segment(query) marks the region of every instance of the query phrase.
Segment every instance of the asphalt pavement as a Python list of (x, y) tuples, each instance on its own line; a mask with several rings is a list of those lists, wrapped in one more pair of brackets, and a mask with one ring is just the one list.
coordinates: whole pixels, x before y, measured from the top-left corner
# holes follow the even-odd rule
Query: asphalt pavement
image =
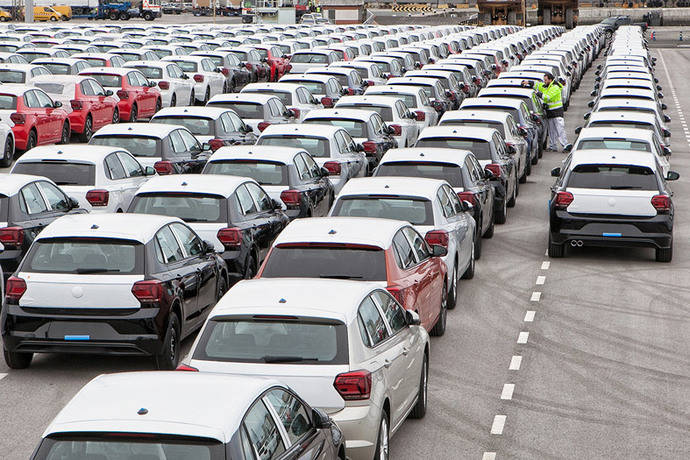
[[(508, 223), (497, 227), (493, 239), (485, 240), (474, 280), (461, 282), (461, 296), (457, 308), (449, 313), (446, 335), (432, 340), (429, 406), (425, 419), (406, 421), (391, 442), (391, 459), (690, 459), (690, 307), (690, 257), (688, 250), (690, 199), (689, 132), (679, 116), (690, 109), (690, 95), (685, 87), (690, 69), (690, 49), (657, 49), (656, 75), (664, 88), (673, 139), (672, 169), (681, 173), (681, 180), (673, 184), (676, 215), (673, 263), (655, 263), (653, 249), (571, 249), (564, 260), (545, 257), (548, 227), (547, 202), (553, 178), (548, 173), (563, 160), (564, 154), (546, 152), (526, 183), (521, 185), (516, 207), (509, 210)], [(0, 457), (9, 460), (28, 458), (50, 420), (88, 380), (102, 373), (151, 369), (154, 361), (145, 358), (51, 355), (37, 355), (28, 370), (11, 371), (0, 361)], [(566, 113), (567, 133), (572, 142), (575, 128), (581, 124), (595, 76), (590, 68)], [(185, 341), (185, 352), (192, 343)]]

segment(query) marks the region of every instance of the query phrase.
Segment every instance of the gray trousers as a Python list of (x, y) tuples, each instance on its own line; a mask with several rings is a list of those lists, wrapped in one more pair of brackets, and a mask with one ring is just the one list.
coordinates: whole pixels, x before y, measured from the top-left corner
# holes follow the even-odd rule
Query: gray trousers
[(558, 151), (557, 143), (559, 143), (561, 148), (565, 147), (568, 143), (565, 131), (564, 121), (563, 117), (556, 117), (554, 118), (547, 118), (548, 142), (549, 149)]

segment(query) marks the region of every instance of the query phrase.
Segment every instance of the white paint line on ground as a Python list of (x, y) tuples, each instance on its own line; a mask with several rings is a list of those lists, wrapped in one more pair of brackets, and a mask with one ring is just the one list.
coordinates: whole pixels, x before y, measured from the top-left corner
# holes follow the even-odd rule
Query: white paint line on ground
[(534, 320), (535, 315), (535, 311), (530, 311), (532, 310), (528, 311), (527, 311), (524, 318), (524, 322), (533, 322)]
[(534, 291), (531, 296), (530, 301), (535, 302), (541, 301), (540, 300), (541, 296), (541, 292), (537, 291)]
[(484, 452), (482, 456), (482, 460), (495, 460), (496, 458), (496, 452)]
[(548, 248), (545, 253), (545, 257), (546, 256), (550, 255), (548, 253)]
[(523, 331), (521, 333), (520, 331), (517, 341), (518, 344), (526, 344), (528, 340), (529, 334), (529, 332)]
[(511, 359), (509, 367), (509, 370), (519, 370), (521, 365), (522, 357), (522, 356), (517, 355), (513, 355)]
[(494, 418), (491, 429), (491, 434), (497, 435), (501, 435), (503, 432), (504, 427), (506, 419), (506, 415), (496, 415)]
[(541, 266), (541, 270), (548, 270), (550, 267), (550, 261), (544, 261)]
[(537, 277), (536, 281), (536, 285), (544, 285), (546, 278), (545, 276), (541, 275)]
[(501, 399), (504, 400), (511, 400), (514, 392), (515, 384), (504, 384), (503, 389), (501, 395)]
[(1, 380), (7, 376), (9, 374), (5, 373), (0, 373), (0, 380)]

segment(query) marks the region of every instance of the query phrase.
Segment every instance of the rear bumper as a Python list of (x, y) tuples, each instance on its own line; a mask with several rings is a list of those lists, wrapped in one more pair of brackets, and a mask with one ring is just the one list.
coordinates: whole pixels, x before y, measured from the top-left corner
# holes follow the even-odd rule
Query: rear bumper
[(371, 460), (374, 456), (377, 441), (378, 429), (381, 413), (381, 409), (373, 404), (365, 406), (346, 407), (338, 412), (330, 415), (343, 432), (345, 438), (346, 452), (347, 457), (352, 460)]
[(79, 134), (83, 133), (84, 129), (85, 121), (84, 113), (72, 111), (68, 116), (69, 121), (72, 133), (79, 133)]

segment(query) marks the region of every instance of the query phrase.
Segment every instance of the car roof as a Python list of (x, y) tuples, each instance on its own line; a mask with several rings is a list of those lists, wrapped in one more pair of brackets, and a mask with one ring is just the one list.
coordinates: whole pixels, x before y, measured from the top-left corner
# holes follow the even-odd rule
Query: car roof
[[(63, 432), (121, 432), (183, 435), (215, 439), (226, 444), (238, 429), (244, 415), (256, 398), (270, 388), (281, 385), (275, 380), (257, 377), (207, 373), (166, 371), (149, 371), (106, 374), (98, 376), (85, 385), (58, 414), (45, 431), (43, 436)], [(185, 395), (181, 399), (173, 395)], [(175, 401), (171, 405), (171, 394)]]
[(583, 164), (628, 164), (648, 167), (655, 172), (657, 166), (654, 152), (646, 152), (623, 150), (595, 149), (590, 150), (576, 150), (571, 153), (571, 159), (569, 169), (573, 169), (576, 165)]
[(313, 73), (306, 74), (305, 72), (300, 74), (287, 74), (282, 77), (278, 82), (301, 81), (317, 81), (323, 83), (335, 78), (334, 76), (330, 75), (319, 74)]
[(509, 113), (500, 111), (480, 110), (473, 110), (470, 108), (465, 108), (465, 109), (449, 111), (445, 112), (442, 117), (442, 121), (451, 120), (476, 119), (483, 120), (490, 120), (504, 122), (504, 124), (511, 115)]
[(521, 99), (517, 98), (497, 97), (495, 98), (489, 97), (478, 97), (474, 98), (466, 98), (461, 104), (461, 110), (467, 107), (478, 106), (489, 106), (519, 108), (525, 102)]
[(655, 114), (647, 112), (616, 111), (615, 111), (599, 111), (591, 113), (589, 120), (590, 124), (593, 121), (615, 121), (617, 120), (646, 122), (656, 124), (657, 118)]
[(428, 178), (394, 177), (378, 176), (380, 177), (367, 177), (350, 179), (341, 190), (338, 195), (338, 199), (346, 196), (375, 194), (378, 195), (397, 195), (421, 197), (434, 201), (439, 187), (447, 182), (444, 180), (432, 179)]
[[(378, 95), (383, 95), (378, 92), (390, 92), (401, 93), (405, 94), (408, 93), (416, 96), (420, 94), (419, 91), (424, 91), (421, 87), (417, 86), (409, 85), (375, 85), (368, 88), (365, 94), (370, 97)], [(392, 93), (390, 97), (396, 97)]]
[(468, 126), (455, 126), (450, 125), (446, 126), (439, 126), (427, 127), (423, 129), (418, 138), (437, 137), (441, 136), (446, 137), (463, 137), (479, 139), (490, 141), (495, 133), (499, 132), (492, 128)]
[(95, 164), (101, 161), (108, 155), (114, 152), (128, 152), (123, 148), (107, 146), (90, 145), (87, 147), (83, 144), (66, 145), (48, 145), (36, 147), (28, 151), (16, 160), (19, 163), (40, 160), (53, 161), (51, 160), (65, 161), (70, 160)]
[(218, 102), (247, 102), (265, 105), (270, 99), (277, 98), (275, 95), (269, 94), (243, 92), (241, 93), (228, 93), (218, 94), (212, 97), (207, 103)]
[(181, 106), (177, 107), (169, 107), (161, 109), (155, 114), (153, 118), (157, 118), (163, 116), (177, 116), (182, 115), (218, 119), (223, 113), (230, 112), (234, 112), (232, 109), (219, 107), (193, 106)]
[[(91, 67), (86, 69), (85, 69), (79, 73), (80, 75), (89, 74), (104, 74), (124, 76), (128, 73), (136, 69), (131, 68), (119, 67)], [(114, 53), (109, 56), (115, 55)]]
[(2, 84), (0, 87), (0, 94), (7, 94), (16, 96), (20, 96), (24, 94), (24, 92), (34, 89), (38, 89), (38, 87), (21, 84)]
[(237, 187), (243, 183), (250, 182), (257, 183), (253, 179), (245, 177), (227, 175), (199, 174), (173, 174), (175, 175), (155, 176), (152, 177), (137, 190), (136, 195), (147, 193), (162, 192), (187, 193), (197, 193), (210, 194), (222, 196), (226, 199), (230, 197)]
[(305, 149), (289, 147), (272, 146), (252, 145), (240, 145), (236, 146), (224, 146), (215, 151), (207, 162), (219, 161), (233, 159), (243, 159), (247, 160), (258, 159), (279, 162), (288, 165), (293, 163), (294, 156), (301, 152), (309, 154)]
[[(317, 218), (313, 217), (308, 219), (297, 219), (291, 222), (276, 238), (274, 245), (286, 243), (306, 243), (310, 242), (323, 243), (346, 243), (370, 245), (386, 249), (390, 247), (395, 233), (401, 228), (410, 224), (396, 220), (359, 217), (323, 217)], [(372, 232), (373, 227), (377, 230)]]
[(317, 118), (346, 118), (362, 120), (369, 120), (376, 112), (364, 109), (340, 108), (330, 108), (328, 109), (316, 109), (308, 112), (304, 119)]
[(377, 95), (370, 96), (366, 95), (361, 95), (359, 96), (346, 96), (341, 98), (336, 104), (336, 106), (340, 104), (360, 104), (365, 103), (377, 105), (389, 106), (393, 106), (397, 100), (400, 100), (400, 98), (393, 95), (389, 96)]
[(119, 123), (117, 124), (109, 124), (99, 129), (93, 136), (95, 137), (105, 135), (129, 135), (150, 136), (162, 138), (166, 136), (173, 130), (183, 128), (182, 126), (171, 124), (147, 123)]
[(295, 123), (286, 123), (282, 124), (273, 124), (269, 126), (261, 133), (260, 137), (264, 137), (267, 135), (282, 135), (286, 134), (301, 135), (299, 134), (332, 138), (336, 132), (345, 130), (343, 128), (329, 125), (293, 124)]
[(174, 217), (140, 214), (73, 214), (60, 217), (47, 226), (36, 238), (41, 239), (63, 237), (77, 237), (110, 238), (134, 240), (145, 244), (152, 239), (156, 232), (163, 226), (172, 222), (182, 222), (182, 220)]
[(642, 139), (650, 141), (654, 135), (652, 131), (640, 128), (629, 128), (607, 127), (588, 127), (582, 129), (577, 141), (588, 138), (604, 138), (608, 137)]
[[(355, 320), (360, 303), (371, 291), (381, 288), (380, 283), (362, 281), (300, 278), (263, 278), (242, 281), (232, 287), (214, 307), (210, 317), (253, 314), (279, 315), (283, 314), (335, 319), (349, 325)], [(324, 293), (338, 293), (328, 297), (328, 301), (324, 301)], [(303, 219), (308, 222), (313, 219)]]
[[(26, 72), (30, 71), (35, 68), (43, 66), (34, 64), (28, 63), (30, 64), (4, 63), (0, 63), (0, 69), (7, 70), (14, 70)], [(15, 54), (19, 54), (16, 51)], [(21, 50), (16, 50), (19, 51)]]
[(55, 75), (51, 74), (49, 75), (40, 75), (33, 78), (34, 84), (39, 83), (54, 83), (66, 85), (69, 84), (77, 84), (81, 82), (86, 79), (93, 79), (89, 76), (77, 75)]
[(7, 196), (15, 195), (22, 187), (28, 183), (40, 180), (46, 180), (52, 183), (52, 180), (42, 176), (29, 175), (25, 174), (18, 174), (0, 173), (0, 194)]
[(242, 88), (242, 93), (249, 89), (270, 89), (290, 91), (291, 92), (296, 91), (297, 88), (302, 87), (307, 88), (302, 85), (297, 83), (277, 82), (260, 82), (256, 83), (250, 83), (246, 85)]
[(168, 61), (156, 60), (135, 60), (131, 61), (125, 62), (124, 67), (129, 68), (135, 68), (144, 66), (160, 68), (164, 68), (166, 66), (172, 64)]
[(457, 149), (443, 148), (413, 147), (411, 148), (401, 148), (389, 149), (382, 158), (379, 164), (390, 162), (408, 161), (435, 162), (441, 162), (453, 164), (464, 167), (464, 161), (467, 155), (472, 155), (471, 151)]

